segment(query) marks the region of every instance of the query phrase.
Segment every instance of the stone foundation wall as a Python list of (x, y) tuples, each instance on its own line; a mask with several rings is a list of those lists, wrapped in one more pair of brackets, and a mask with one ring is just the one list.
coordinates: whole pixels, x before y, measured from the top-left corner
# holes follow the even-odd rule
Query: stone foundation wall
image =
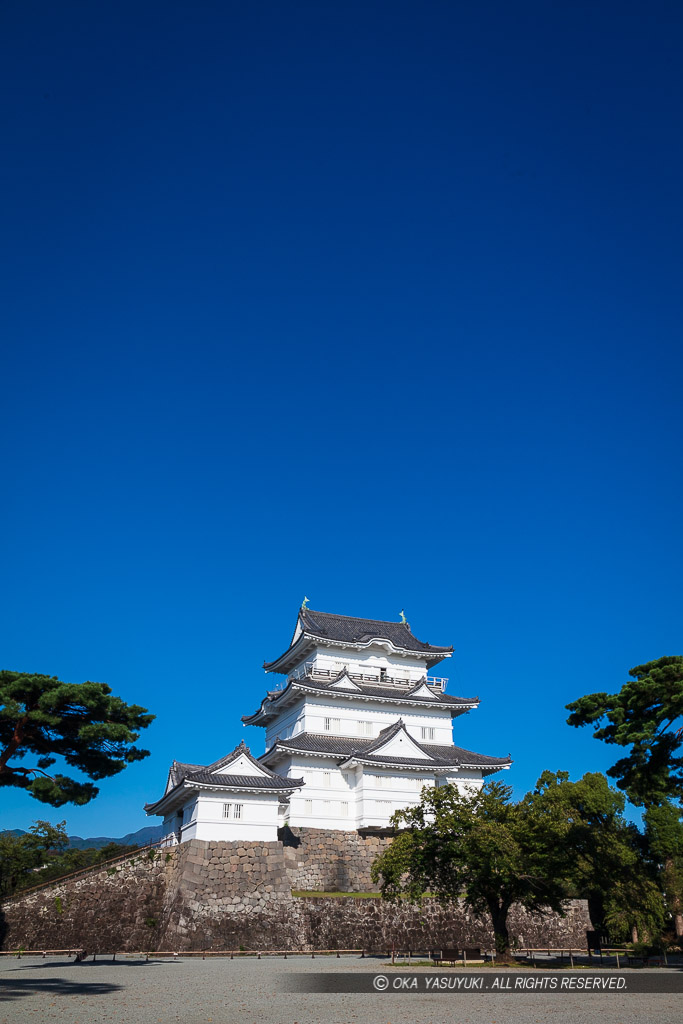
[[(425, 949), (459, 945), (492, 946), (492, 931), (487, 921), (474, 916), (461, 905), (444, 907), (428, 899), (421, 907), (387, 904), (378, 898), (292, 897), (292, 890), (372, 892), (369, 866), (390, 840), (382, 837), (304, 829), (296, 834), (285, 832), (278, 843), (208, 842), (194, 840), (150, 857), (148, 852), (5, 902), (1, 912), (2, 949), (35, 949), (83, 947), (92, 952), (218, 949), (314, 949), (359, 948), (383, 952), (391, 948)], [(585, 946), (585, 932), (591, 926), (585, 901), (572, 901), (567, 917), (530, 918), (521, 908), (513, 908), (510, 917), (510, 936), (521, 945)]]
[(374, 859), (391, 843), (391, 838), (374, 835), (362, 835), (357, 832), (313, 829), (299, 829), (294, 832), (283, 828), (279, 833), (284, 846), (286, 868), (292, 889), (305, 891), (370, 892), (377, 890), (377, 885), (372, 882), (370, 870)]

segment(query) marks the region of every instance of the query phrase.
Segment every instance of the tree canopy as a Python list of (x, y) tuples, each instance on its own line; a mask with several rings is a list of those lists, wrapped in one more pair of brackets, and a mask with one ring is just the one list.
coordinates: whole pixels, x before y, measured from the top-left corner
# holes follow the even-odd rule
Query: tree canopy
[(22, 885), (30, 884), (37, 870), (47, 862), (50, 858), (63, 852), (69, 844), (64, 821), (54, 826), (46, 821), (38, 820), (30, 828), (28, 832), (18, 836), (8, 832), (0, 832), (0, 897), (6, 896)]
[(673, 918), (676, 936), (680, 938), (683, 934), (683, 822), (681, 818), (681, 808), (669, 802), (654, 806), (649, 806), (644, 817), (648, 846), (651, 854), (656, 860), (660, 868), (661, 885), (668, 908)]
[[(91, 782), (83, 782), (63, 774), (50, 775), (46, 772), (59, 758), (94, 781), (118, 774), (129, 764), (148, 756), (149, 751), (135, 747), (140, 730), (147, 727), (155, 717), (144, 708), (133, 704), (129, 705), (114, 695), (108, 685), (96, 682), (64, 683), (56, 677), (0, 670), (0, 786), (12, 786), (24, 789), (41, 802), (57, 806), (67, 803), (86, 804), (98, 794), (98, 788)], [(31, 754), (35, 759), (31, 767), (9, 762), (21, 761)]]
[(453, 785), (425, 788), (419, 805), (396, 812), (392, 823), (403, 829), (373, 865), (373, 879), (381, 882), (382, 896), (388, 899), (406, 898), (416, 900), (429, 893), (445, 902), (461, 898), (475, 913), (489, 913), (493, 927), (497, 952), (505, 956), (511, 952), (507, 922), (508, 912), (513, 903), (519, 903), (532, 913), (542, 914), (552, 910), (562, 913), (566, 896), (563, 867), (565, 859), (563, 842), (567, 829), (559, 816), (547, 810), (540, 814), (532, 802), (510, 803), (512, 788), (493, 781), (476, 793), (463, 793)]
[(651, 935), (659, 932), (664, 924), (664, 903), (658, 886), (656, 865), (650, 861), (647, 843), (636, 827), (624, 818), (625, 796), (610, 785), (602, 773), (587, 773), (575, 782), (571, 782), (568, 773), (544, 771), (539, 779), (533, 792), (525, 797), (541, 813), (547, 812), (566, 822), (565, 848), (568, 856), (564, 868), (568, 894), (588, 900), (591, 921), (600, 932), (609, 932), (615, 941), (638, 933)]
[(617, 694), (598, 692), (584, 696), (566, 706), (570, 713), (568, 724), (575, 726), (593, 725), (595, 738), (624, 747), (631, 747), (630, 753), (616, 762), (607, 773), (635, 804), (646, 807), (665, 803), (668, 799), (683, 799), (683, 757), (680, 752), (683, 742), (683, 656), (667, 656), (629, 670), (630, 679)]
[(397, 812), (391, 821), (401, 830), (373, 866), (373, 879), (380, 882), (383, 898), (419, 900), (429, 894), (446, 903), (460, 899), (475, 912), (490, 914), (498, 953), (506, 957), (511, 950), (507, 919), (512, 904), (520, 904), (532, 913), (563, 912), (566, 899), (587, 898), (595, 926), (617, 938), (660, 933), (665, 920), (665, 904), (657, 882), (658, 870), (649, 857), (646, 839), (623, 816), (625, 799), (600, 773), (589, 773), (573, 784), (567, 772), (543, 772), (534, 790), (517, 803), (510, 801), (511, 788), (495, 781), (476, 792), (462, 792), (452, 785), (423, 789), (420, 805)]

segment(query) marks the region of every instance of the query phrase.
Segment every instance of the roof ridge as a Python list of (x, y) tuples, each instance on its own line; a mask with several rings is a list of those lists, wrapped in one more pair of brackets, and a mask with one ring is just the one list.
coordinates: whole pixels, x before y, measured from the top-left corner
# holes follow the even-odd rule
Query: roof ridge
[(365, 616), (347, 615), (339, 613), (319, 611), (307, 608), (305, 614), (321, 615), (358, 621), (380, 623), (384, 625), (405, 625), (409, 630), (409, 624), (401, 622), (400, 620), (385, 620), (373, 618), (369, 618)]

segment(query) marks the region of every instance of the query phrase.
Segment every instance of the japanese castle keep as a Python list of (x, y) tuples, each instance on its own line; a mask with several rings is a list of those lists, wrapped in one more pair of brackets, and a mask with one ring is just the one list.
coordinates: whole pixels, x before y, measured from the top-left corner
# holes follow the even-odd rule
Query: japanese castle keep
[(393, 811), (419, 802), (422, 787), (453, 783), (463, 788), (481, 786), (486, 775), (511, 766), (510, 757), (494, 757), (469, 751), (453, 744), (452, 720), (477, 707), (479, 699), (446, 694), (446, 679), (427, 674), (452, 654), (452, 647), (434, 646), (414, 638), (408, 623), (363, 619), (310, 610), (303, 602), (289, 648), (263, 668), (284, 678), (266, 694), (255, 713), (242, 717), (243, 724), (264, 727), (266, 752), (256, 759), (243, 743), (229, 754), (207, 765), (172, 762), (163, 797), (145, 808), (148, 814), (163, 816), (165, 840), (168, 845), (192, 839), (211, 840), (276, 841), (278, 826), (341, 830), (386, 828)]

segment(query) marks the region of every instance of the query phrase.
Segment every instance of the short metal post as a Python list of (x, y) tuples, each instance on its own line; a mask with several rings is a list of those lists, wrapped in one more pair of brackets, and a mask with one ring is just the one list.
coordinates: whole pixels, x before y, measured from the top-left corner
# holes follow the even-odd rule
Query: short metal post
[(467, 962), (466, 951), (467, 950), (463, 949), (463, 966), (467, 967)]
[(617, 969), (621, 968), (620, 967), (619, 955), (619, 951), (616, 951), (616, 955)]
[(573, 970), (574, 967), (573, 952), (570, 948), (569, 953), (570, 961), (570, 965)]
[(258, 950), (257, 959), (261, 959), (261, 952), (259, 951)]

